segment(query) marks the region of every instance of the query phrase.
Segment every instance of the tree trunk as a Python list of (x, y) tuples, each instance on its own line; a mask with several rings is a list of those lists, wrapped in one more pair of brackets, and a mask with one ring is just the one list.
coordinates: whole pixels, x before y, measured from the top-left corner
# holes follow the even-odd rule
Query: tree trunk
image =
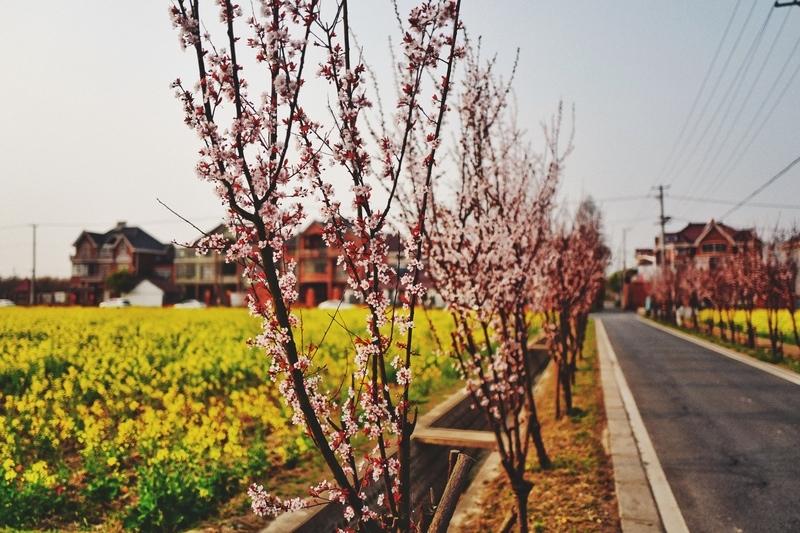
[(528, 526), (527, 503), (529, 495), (533, 487), (532, 483), (523, 479), (513, 483), (513, 491), (514, 491), (517, 503), (517, 520), (519, 531), (521, 533), (528, 533)]
[(561, 367), (562, 363), (558, 362), (556, 372), (554, 373), (555, 379), (555, 418), (560, 420), (561, 414), (560, 396), (561, 394), (560, 390), (561, 384)]
[(779, 310), (775, 308), (767, 308), (767, 321), (770, 344), (772, 356), (774, 361), (780, 361), (782, 358), (782, 347), (780, 344), (780, 335), (778, 317)]
[(570, 377), (568, 369), (564, 368), (561, 374), (562, 387), (564, 398), (564, 410), (567, 415), (571, 415), (573, 411), (572, 398), (572, 390)]
[(747, 321), (747, 346), (752, 349), (756, 348), (755, 335), (755, 330), (752, 323), (752, 317), (748, 314)]
[(800, 336), (798, 333), (798, 329), (797, 322), (794, 309), (789, 309), (789, 314), (790, 314), (794, 337), (796, 346), (800, 347)]
[(552, 464), (547, 453), (542, 439), (541, 428), (538, 418), (537, 410), (533, 399), (533, 395), (531, 392), (529, 397), (528, 414), (529, 418), (528, 423), (528, 432), (535, 446), (538, 460), (542, 469), (546, 469), (551, 468)]

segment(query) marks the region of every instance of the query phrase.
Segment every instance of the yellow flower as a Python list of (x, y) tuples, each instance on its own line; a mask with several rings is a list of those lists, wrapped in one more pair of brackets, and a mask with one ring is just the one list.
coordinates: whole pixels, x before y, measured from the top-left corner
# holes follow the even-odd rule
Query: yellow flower
[(112, 467), (118, 464), (118, 461), (116, 457), (112, 456), (109, 456), (106, 462), (109, 467)]

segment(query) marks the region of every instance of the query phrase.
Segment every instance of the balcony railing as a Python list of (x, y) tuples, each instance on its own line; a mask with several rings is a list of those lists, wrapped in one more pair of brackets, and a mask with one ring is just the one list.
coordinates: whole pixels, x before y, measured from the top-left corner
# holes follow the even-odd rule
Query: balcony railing
[(328, 248), (320, 248), (318, 249), (305, 249), (294, 251), (297, 256), (301, 258), (323, 258), (328, 256)]

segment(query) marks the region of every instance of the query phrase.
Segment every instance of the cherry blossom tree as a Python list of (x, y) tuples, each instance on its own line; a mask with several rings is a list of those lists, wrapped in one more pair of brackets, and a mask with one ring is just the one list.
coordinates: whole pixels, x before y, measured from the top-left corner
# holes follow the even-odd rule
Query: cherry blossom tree
[[(324, 460), (333, 478), (311, 488), (308, 495), (341, 503), (348, 526), (356, 530), (413, 531), (415, 523), (410, 500), (410, 441), (415, 419), (409, 402), (416, 304), (424, 293), (421, 280), (424, 229), (430, 215), (427, 194), (439, 163), (437, 158), (456, 59), (460, 56), (460, 0), (427, 0), (410, 10), (403, 27), (396, 68), (399, 90), (391, 121), (367, 120), (373, 104), (367, 68), (353, 46), (348, 0), (322, 4), (316, 0), (265, 0), (242, 7), (229, 0), (216, 0), (201, 12), (201, 0), (175, 0), (169, 10), (182, 47), (192, 53), (198, 72), (194, 83), (173, 82), (187, 123), (201, 139), (197, 175), (211, 184), (227, 211), (226, 224), (234, 238), (227, 243), (217, 234), (201, 243), (205, 249), (225, 250), (227, 260), (246, 263), (245, 275), (253, 287), (248, 302), (251, 313), (262, 319), (262, 332), (253, 340), (270, 361), (269, 377), (276, 382), (293, 413), (293, 422), (304, 428)], [(352, 290), (367, 304), (367, 338), (355, 338), (349, 380), (335, 382), (314, 361), (324, 346), (304, 346), (296, 332), (303, 324), (293, 309), (299, 297), (294, 262), (285, 257), (286, 244), (309, 219), (309, 211), (321, 213), (327, 246), (342, 250), (338, 260)], [(397, 195), (402, 187), (420, 191), (420, 204), (407, 231), (404, 253), (408, 268), (401, 276), (388, 259), (389, 219), (396, 209)], [(281, 500), (255, 484), (250, 490), (253, 509), (258, 515), (272, 515), (307, 506), (309, 499)], [(364, 435), (372, 448), (362, 458), (353, 446), (356, 435)], [(394, 285), (404, 296), (402, 307), (396, 310), (385, 289)], [(313, 116), (313, 100), (326, 101), (329, 110)], [(396, 328), (404, 342), (393, 339)], [(368, 494), (377, 489), (376, 503)]]
[(679, 300), (682, 304), (691, 308), (692, 312), (692, 325), (695, 330), (699, 330), (698, 312), (703, 302), (707, 302), (712, 300), (712, 285), (711, 274), (708, 269), (700, 268), (691, 262), (682, 266), (678, 275)]
[(542, 302), (546, 324), (545, 328), (552, 357), (557, 367), (555, 382), (556, 418), (562, 415), (560, 400), (563, 393), (565, 412), (569, 414), (573, 411), (572, 392), (578, 360), (581, 356), (589, 314), (604, 286), (605, 273), (610, 253), (603, 241), (600, 214), (591, 200), (585, 200), (579, 207), (571, 227), (561, 224), (553, 233), (548, 246), (548, 259), (543, 287), (544, 296)]
[(746, 244), (735, 254), (730, 262), (737, 290), (737, 299), (738, 305), (744, 312), (747, 339), (746, 343), (748, 347), (755, 348), (755, 330), (753, 322), (753, 313), (757, 305), (762, 298), (765, 291), (766, 282), (763, 278), (765, 274), (761, 247), (752, 242)]
[(541, 466), (548, 467), (550, 463), (541, 435), (533, 390), (535, 370), (529, 349), (532, 315), (542, 278), (541, 269), (554, 193), (571, 141), (563, 151), (559, 151), (560, 112), (546, 132), (547, 150), (541, 157), (532, 155), (509, 107), (511, 81), (502, 82), (495, 74), (495, 60), (481, 61), (478, 47), (467, 54), (464, 86), (458, 105), (461, 129), (456, 152), (457, 180), (440, 180), (434, 192), (439, 195), (429, 232), (430, 267), (433, 284), (445, 301), (454, 322), (450, 348), (466, 381), (467, 391), (475, 407), (483, 411), (496, 438), (501, 461), (517, 500), (517, 521), (520, 531), (527, 532), (527, 500), (533, 485), (525, 476), (529, 446), (533, 442)]
[(762, 275), (760, 276), (761, 286), (759, 295), (764, 304), (766, 310), (768, 335), (773, 360), (782, 360), (783, 352), (783, 337), (780, 330), (779, 319), (779, 312), (786, 307), (784, 300), (786, 296), (784, 289), (784, 277), (786, 273), (785, 265), (780, 256), (779, 251), (780, 242), (774, 240), (767, 245), (762, 257), (763, 261), (761, 268)]
[(673, 267), (669, 265), (659, 270), (659, 271), (654, 277), (652, 284), (652, 294), (658, 317), (662, 320), (670, 322), (675, 322), (675, 311), (680, 293), (679, 279)]
[(793, 249), (800, 240), (800, 234), (796, 229), (787, 235), (779, 233), (775, 236), (774, 250), (780, 265), (776, 281), (778, 290), (785, 309), (789, 316), (792, 327), (795, 345), (800, 347), (800, 335), (798, 331), (797, 316), (797, 298), (798, 263), (796, 258), (792, 253)]

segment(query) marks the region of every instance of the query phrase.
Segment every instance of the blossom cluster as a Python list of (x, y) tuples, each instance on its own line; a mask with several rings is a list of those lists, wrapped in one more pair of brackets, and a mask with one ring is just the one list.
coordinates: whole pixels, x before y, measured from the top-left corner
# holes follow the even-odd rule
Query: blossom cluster
[[(423, 228), (428, 217), (427, 191), (432, 179), (454, 63), (461, 53), (458, 43), (460, 2), (448, 0), (427, 0), (409, 12), (403, 34), (401, 60), (397, 67), (401, 84), (393, 121), (374, 131), (365, 115), (374, 107), (365, 63), (352, 52), (347, 2), (340, 2), (330, 14), (315, 0), (263, 0), (261, 14), (245, 15), (240, 7), (228, 0), (215, 2), (225, 43), (219, 47), (208, 33), (199, 33), (213, 21), (200, 16), (198, 0), (176, 0), (169, 11), (183, 47), (195, 50), (199, 80), (191, 87), (177, 79), (173, 84), (184, 111), (184, 122), (201, 137), (197, 175), (213, 184), (228, 213), (229, 242), (202, 241), (203, 249), (224, 249), (227, 260), (245, 265), (244, 273), (252, 288), (248, 302), (251, 313), (262, 319), (263, 329), (251, 343), (263, 349), (270, 363), (269, 372), (293, 413), (293, 421), (305, 430), (322, 455), (333, 477), (326, 496), (344, 505), (346, 519), (357, 525), (398, 523), (402, 530), (412, 528), (408, 474), (411, 425), (409, 418), (414, 308), (425, 292), (422, 282)], [(338, 250), (337, 266), (344, 271), (351, 294), (368, 308), (367, 336), (354, 339), (352, 377), (342, 402), (332, 400), (343, 388), (326, 377), (325, 369), (314, 365), (314, 355), (325, 346), (307, 347), (295, 336), (303, 321), (292, 309), (299, 296), (295, 263), (286, 256), (286, 244), (308, 220), (310, 205), (321, 215), (326, 247)], [(311, 117), (304, 107), (306, 82), (327, 86), (332, 92), (329, 116)], [(298, 508), (302, 502), (277, 500), (255, 485), (251, 492), (254, 512), (270, 514)], [(421, 195), (406, 226), (390, 226), (400, 191), (415, 191)], [(383, 486), (382, 504), (374, 508), (365, 495), (367, 484), (380, 482)], [(357, 434), (366, 435), (375, 448), (359, 460), (352, 441)], [(268, 83), (261, 96), (253, 96), (251, 82), (265, 77)], [(246, 77), (244, 57), (252, 57), (261, 71)], [(318, 61), (317, 80), (306, 79), (311, 62)], [(396, 324), (405, 338), (402, 344), (393, 339)], [(402, 250), (396, 243), (398, 231), (407, 234)], [(394, 380), (385, 369), (390, 359), (395, 363)], [(416, 139), (425, 138), (425, 151), (416, 149)], [(405, 272), (401, 274), (396, 262), (402, 253)], [(343, 188), (340, 175), (348, 176), (350, 183)], [(399, 450), (395, 458), (387, 451), (395, 445)]]

